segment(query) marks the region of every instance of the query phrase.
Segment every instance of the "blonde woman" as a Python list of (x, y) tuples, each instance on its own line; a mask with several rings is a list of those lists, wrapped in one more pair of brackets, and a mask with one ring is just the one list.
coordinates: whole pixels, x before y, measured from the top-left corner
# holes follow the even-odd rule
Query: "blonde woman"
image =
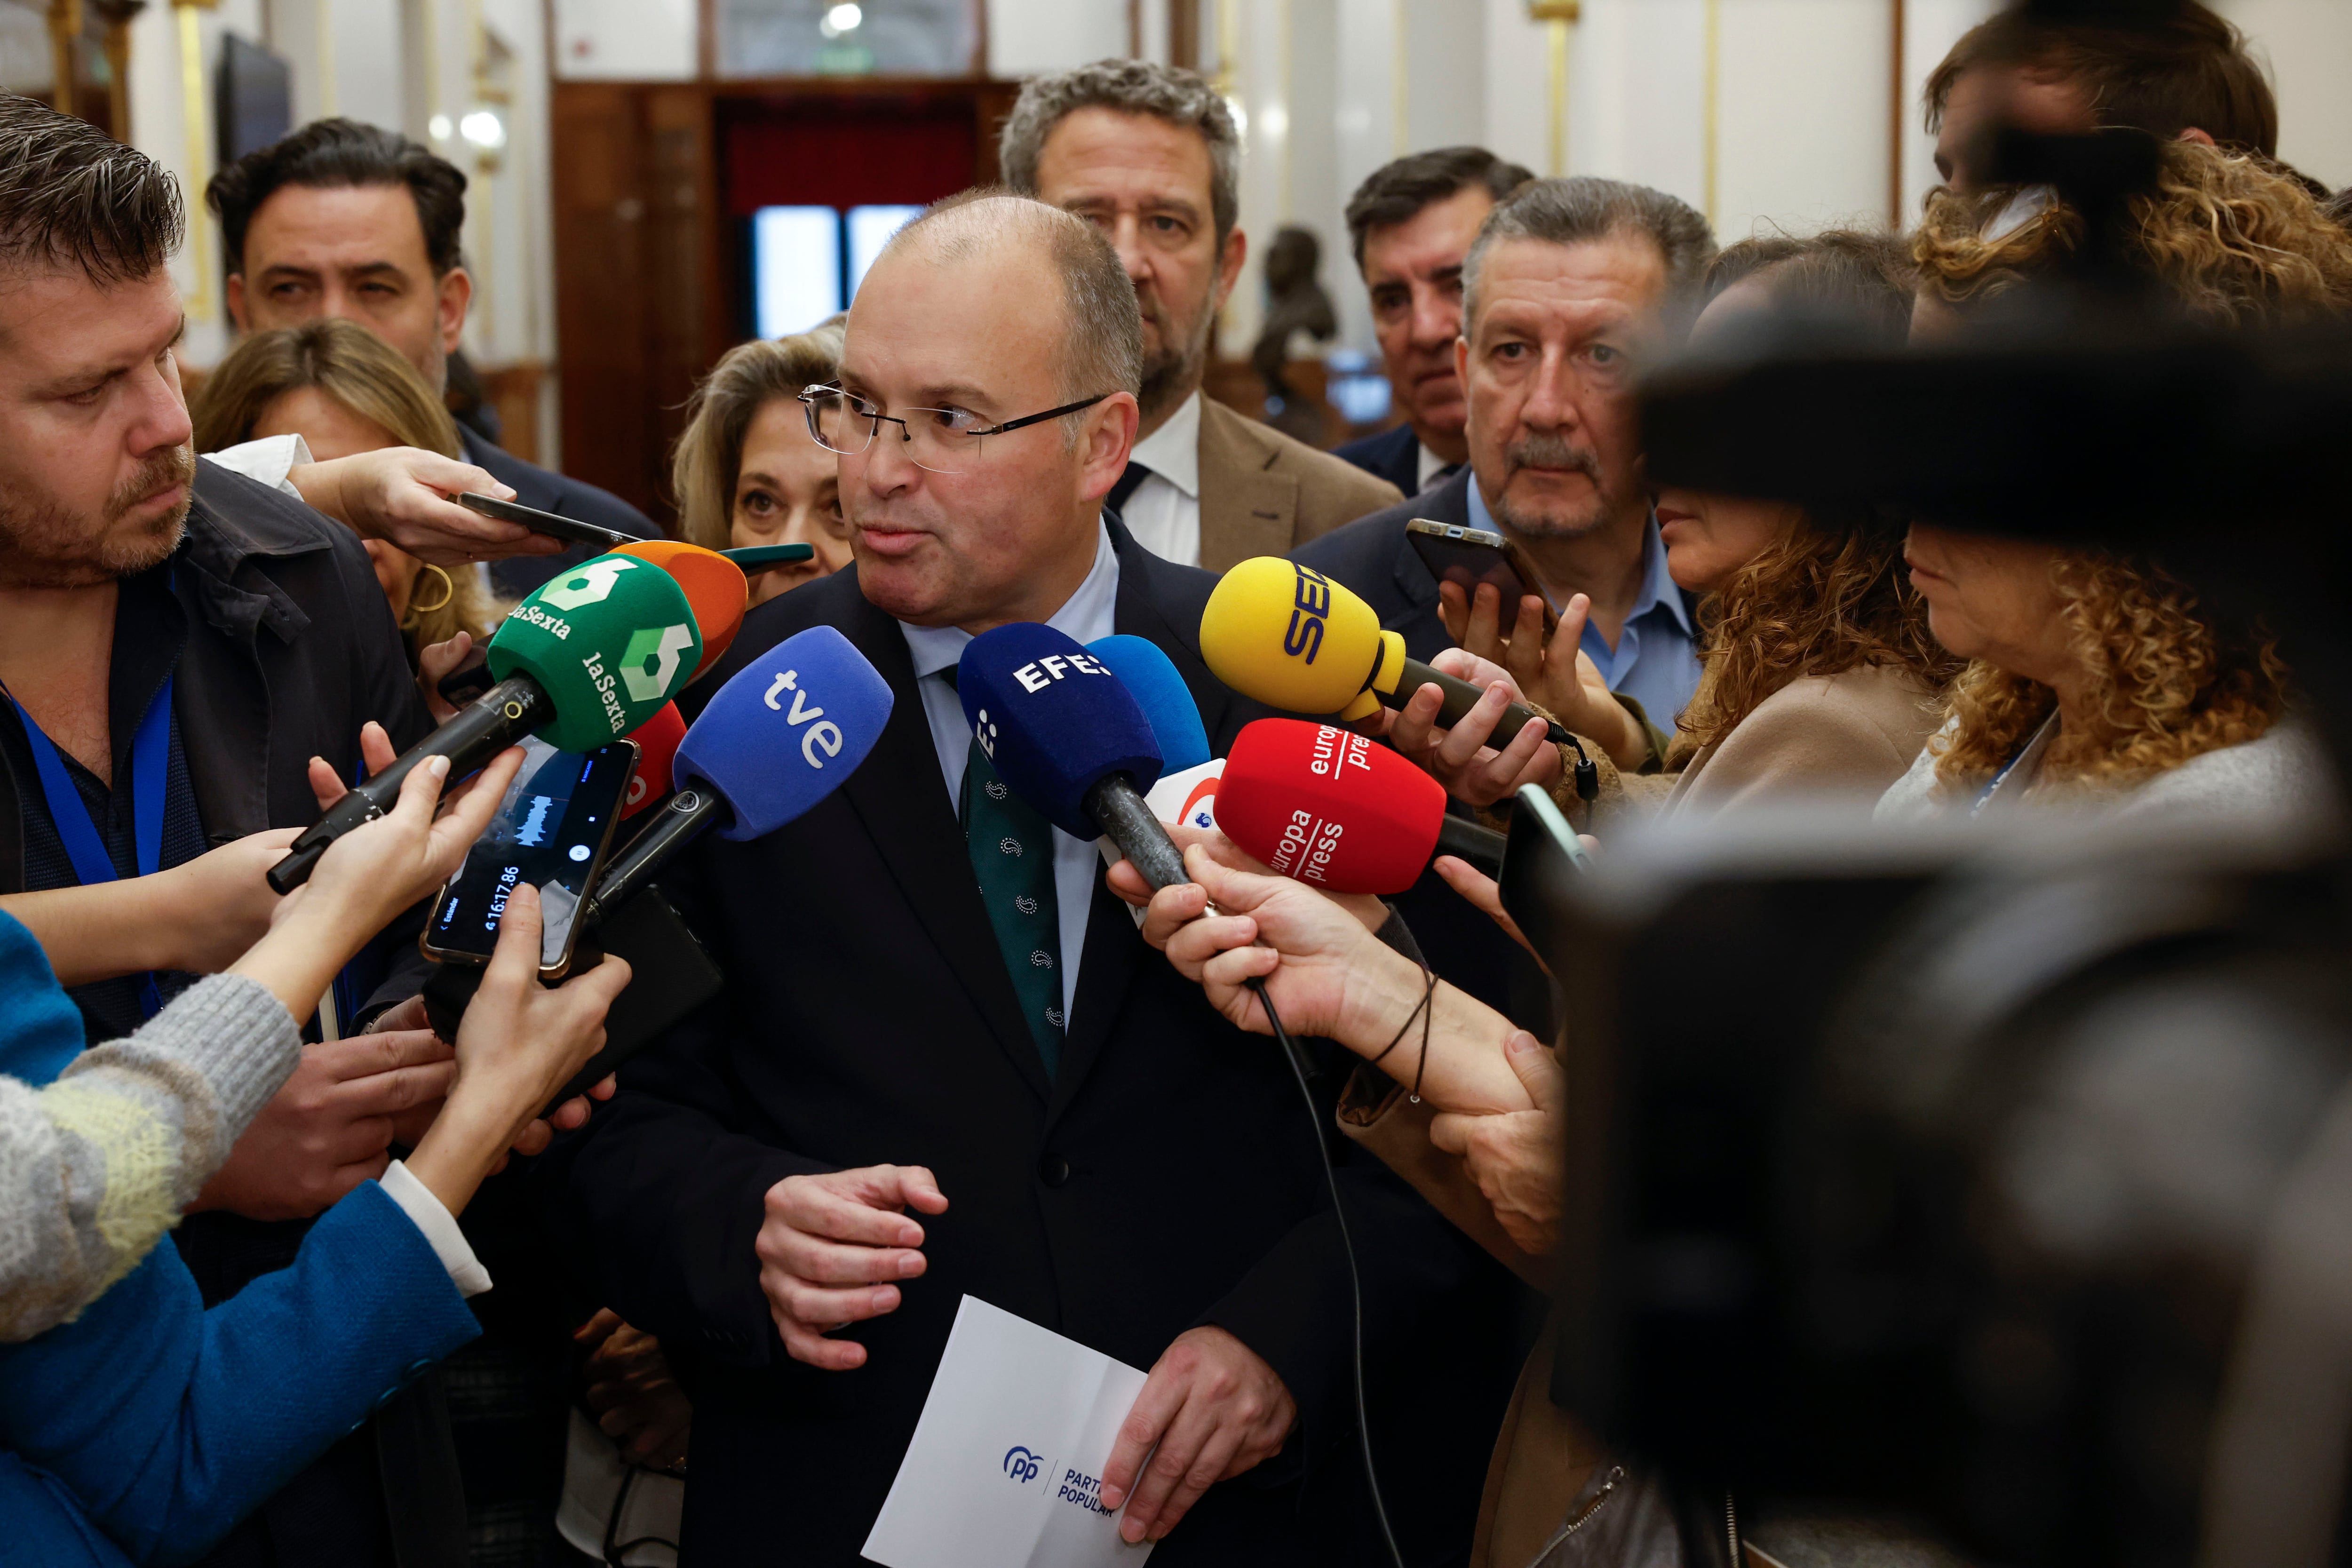
[(849, 564), (849, 532), (840, 508), (836, 458), (812, 439), (797, 395), (804, 387), (835, 379), (844, 339), (843, 318), (836, 317), (803, 334), (742, 343), (724, 355), (698, 389), (673, 460), (673, 481), (685, 540), (711, 549), (800, 542), (814, 547), (814, 560), (753, 577), (751, 597), (754, 605)]
[[(191, 406), (196, 449), (202, 454), (273, 437), (299, 435), (314, 458), (323, 461), (392, 447), (413, 447), (464, 458), (454, 420), (404, 358), (366, 329), (341, 319), (323, 318), (302, 326), (247, 335), (213, 370)], [(429, 564), (381, 540), (362, 538), (378, 579), (406, 637), (412, 667), (425, 668), (425, 650), (436, 649), (426, 673), (436, 679), (464, 658), (473, 641), (488, 634), (500, 613), (477, 572)]]
[[(2267, 626), (2214, 606), (2154, 559), (2130, 552), (2074, 549), (1917, 525), (1906, 557), (1939, 643), (1970, 661), (1953, 687), (1948, 721), (1879, 805), (1880, 816), (1902, 819), (2028, 802), (2090, 801), (2134, 810), (2322, 810), (2328, 773), (2310, 739), (2285, 719), (2290, 679)], [(2189, 142), (2166, 143), (2158, 189), (2133, 201), (2129, 248), (2184, 320), (2217, 329), (2326, 321), (2352, 309), (2352, 237), (2331, 222), (2305, 190), (2264, 160)], [(1920, 272), (1919, 334), (1961, 333), (1978, 304), (2055, 267), (2083, 241), (2080, 217), (2036, 190), (1935, 196), (1915, 244)]]

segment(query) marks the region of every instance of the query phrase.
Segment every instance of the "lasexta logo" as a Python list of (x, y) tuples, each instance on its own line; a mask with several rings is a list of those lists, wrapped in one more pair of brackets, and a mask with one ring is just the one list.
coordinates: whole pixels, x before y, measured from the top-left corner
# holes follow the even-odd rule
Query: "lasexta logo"
[(1003, 1463), (1004, 1473), (1020, 1483), (1025, 1483), (1035, 1479), (1041, 1471), (1042, 1458), (1024, 1447), (1017, 1446), (1007, 1451)]
[(572, 610), (604, 601), (611, 594), (620, 574), (638, 568), (639, 563), (625, 556), (603, 556), (588, 562), (574, 572), (540, 590), (539, 600), (560, 609)]
[(677, 672), (682, 652), (693, 644), (693, 633), (684, 624), (657, 628), (640, 628), (634, 633), (620, 659), (620, 674), (633, 700), (648, 703), (666, 700)]

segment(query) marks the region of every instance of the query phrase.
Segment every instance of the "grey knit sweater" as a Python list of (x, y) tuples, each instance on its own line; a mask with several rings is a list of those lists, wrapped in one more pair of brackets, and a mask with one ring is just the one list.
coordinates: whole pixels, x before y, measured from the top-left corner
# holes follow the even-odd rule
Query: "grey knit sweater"
[(238, 975), (207, 978), (176, 999), (133, 1036), (85, 1051), (47, 1089), (0, 1075), (0, 1342), (22, 1342), (72, 1318), (143, 1258), (225, 1160), (236, 1137), (289, 1076), (300, 1055), (299, 1031), (285, 1008), (266, 987)]

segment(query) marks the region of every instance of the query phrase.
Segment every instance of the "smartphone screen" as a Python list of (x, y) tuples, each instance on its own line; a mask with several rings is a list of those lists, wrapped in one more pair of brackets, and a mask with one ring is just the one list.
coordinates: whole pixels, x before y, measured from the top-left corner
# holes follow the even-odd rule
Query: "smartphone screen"
[(1567, 926), (1565, 904), (1574, 894), (1575, 884), (1591, 869), (1591, 862), (1578, 836), (1551, 799), (1539, 786), (1529, 784), (1519, 788), (1497, 880), (1499, 896), (1505, 909), (1549, 968), (1557, 966), (1556, 953)]
[(579, 909), (602, 867), (638, 754), (635, 742), (619, 741), (585, 754), (560, 751), (535, 738), (519, 742), (526, 756), (488, 827), (471, 847), (460, 870), (444, 889), (423, 939), (428, 957), (487, 964), (495, 945), (507, 902), (515, 889), (527, 881), (540, 891), (543, 920), (541, 963), (541, 973), (559, 974), (570, 964)]
[[(1544, 596), (1515, 563), (1511, 550), (1500, 535), (1484, 531), (1416, 519), (1407, 523), (1407, 535), (1412, 546), (1439, 583), (1455, 582), (1471, 599), (1481, 584), (1492, 584), (1500, 595), (1505, 629), (1516, 622), (1519, 599), (1526, 595)], [(1547, 599), (1543, 620), (1547, 634), (1556, 624), (1556, 616)]]

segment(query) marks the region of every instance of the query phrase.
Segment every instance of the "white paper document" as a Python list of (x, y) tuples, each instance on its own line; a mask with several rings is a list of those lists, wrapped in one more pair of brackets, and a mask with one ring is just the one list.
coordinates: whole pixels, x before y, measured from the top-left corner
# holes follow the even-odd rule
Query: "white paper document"
[(1127, 1545), (1118, 1535), (1118, 1515), (1101, 1508), (1099, 1472), (1148, 1374), (968, 1295), (963, 1298), (918, 1426), (861, 1554), (888, 1568), (1133, 1568), (1150, 1555), (1150, 1544)]

